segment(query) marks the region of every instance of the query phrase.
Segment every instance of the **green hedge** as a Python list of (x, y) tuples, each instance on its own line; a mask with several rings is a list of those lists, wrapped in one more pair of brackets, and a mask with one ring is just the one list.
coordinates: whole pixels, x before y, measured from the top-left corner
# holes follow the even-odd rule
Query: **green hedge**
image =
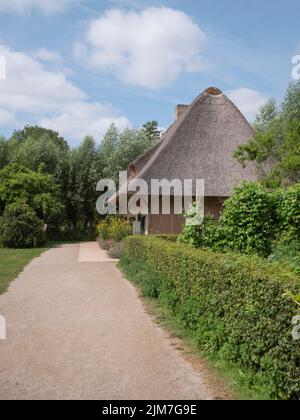
[(277, 264), (268, 263), (257, 257), (243, 256), (235, 254), (223, 254), (194, 248), (185, 244), (175, 243), (156, 237), (135, 236), (126, 239), (125, 253), (121, 260), (121, 267), (128, 276), (139, 283), (145, 296), (157, 298), (172, 311), (177, 320), (195, 339), (200, 349), (251, 373), (255, 385), (266, 387), (272, 398), (283, 399), (300, 399), (300, 343), (291, 339), (292, 319), (298, 311), (295, 304), (283, 296), (285, 291), (298, 292), (300, 283), (298, 276)]

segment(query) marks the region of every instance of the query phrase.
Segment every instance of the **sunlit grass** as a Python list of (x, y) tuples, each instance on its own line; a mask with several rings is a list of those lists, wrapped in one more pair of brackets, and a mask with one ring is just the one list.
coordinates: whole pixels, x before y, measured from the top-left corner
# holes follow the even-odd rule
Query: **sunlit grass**
[(10, 249), (0, 248), (0, 294), (6, 292), (10, 282), (16, 278), (27, 264), (34, 258), (38, 256), (42, 253), (47, 250), (47, 248), (25, 249)]

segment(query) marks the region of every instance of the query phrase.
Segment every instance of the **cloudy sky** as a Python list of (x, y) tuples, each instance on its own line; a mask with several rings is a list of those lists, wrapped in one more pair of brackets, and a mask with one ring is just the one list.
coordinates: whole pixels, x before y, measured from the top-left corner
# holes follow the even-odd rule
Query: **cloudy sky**
[(240, 108), (249, 120), (253, 120), (258, 108), (270, 97), (281, 98), (291, 77), (293, 55), (300, 54), (300, 35), (299, 26), (300, 0), (183, 0), (0, 0), (0, 68), (4, 56), (6, 63), (6, 80), (0, 80), (0, 133), (8, 137), (13, 130), (28, 124), (37, 124), (57, 130), (73, 145), (77, 145), (86, 134), (92, 134), (98, 142), (113, 121), (121, 129), (128, 127), (139, 127), (149, 119), (157, 119), (161, 127), (166, 127), (173, 121), (175, 104), (180, 103), (189, 103), (208, 86), (216, 86), (223, 90)]

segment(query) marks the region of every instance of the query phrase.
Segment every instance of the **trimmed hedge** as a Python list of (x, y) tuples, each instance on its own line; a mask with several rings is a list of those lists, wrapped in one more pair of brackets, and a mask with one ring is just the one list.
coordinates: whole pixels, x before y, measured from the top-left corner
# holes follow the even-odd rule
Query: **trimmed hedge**
[(157, 298), (170, 309), (178, 321), (193, 337), (202, 350), (246, 370), (252, 375), (254, 384), (266, 387), (273, 399), (300, 399), (300, 343), (291, 339), (292, 319), (297, 313), (297, 308), (292, 301), (283, 296), (285, 291), (298, 292), (300, 284), (300, 278), (289, 270), (275, 263), (268, 263), (256, 256), (243, 256), (236, 254), (223, 254), (194, 248), (185, 244), (176, 243), (157, 237), (134, 236), (126, 239), (125, 253), (121, 260), (121, 266), (126, 274), (139, 283), (145, 296)]

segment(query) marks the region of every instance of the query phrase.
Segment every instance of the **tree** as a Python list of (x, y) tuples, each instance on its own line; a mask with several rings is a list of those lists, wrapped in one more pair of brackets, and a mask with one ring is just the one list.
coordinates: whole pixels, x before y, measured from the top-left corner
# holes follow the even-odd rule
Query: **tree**
[(41, 170), (54, 176), (56, 183), (60, 185), (63, 191), (65, 190), (68, 171), (68, 155), (69, 147), (65, 140), (54, 131), (45, 129), (37, 126), (33, 127), (28, 126), (23, 130), (15, 131), (8, 143), (10, 157), (9, 155), (10, 163), (16, 163), (27, 167), (33, 171), (39, 171)]
[(21, 202), (26, 204), (35, 211), (38, 217), (46, 223), (51, 223), (56, 218), (62, 214), (64, 208), (59, 198), (59, 193), (58, 188), (51, 175), (38, 172), (34, 172), (27, 168), (16, 164), (10, 164), (0, 171), (0, 214), (2, 214), (6, 207), (17, 202)]
[(98, 149), (97, 155), (98, 165), (101, 166), (101, 171), (103, 178), (115, 179), (116, 173), (118, 172), (118, 168), (116, 168), (116, 157), (119, 144), (119, 140), (120, 134), (116, 126), (113, 123), (105, 135)]
[(92, 227), (94, 226), (96, 217), (96, 205), (97, 195), (96, 186), (101, 177), (100, 169), (97, 168), (97, 158), (96, 145), (94, 139), (88, 135), (78, 149), (72, 151), (71, 156), (70, 180), (71, 184), (69, 190), (69, 198), (74, 212), (73, 221), (77, 226), (80, 221), (83, 228)]
[(4, 137), (0, 137), (0, 170), (9, 163), (9, 157), (8, 144)]
[(159, 140), (161, 134), (161, 130), (159, 130), (158, 126), (158, 122), (153, 120), (154, 121), (149, 121), (144, 124), (142, 128), (145, 134), (148, 138), (150, 142), (155, 142)]
[(255, 162), (259, 171), (260, 177), (263, 183), (270, 188), (276, 188), (280, 186), (289, 186), (300, 181), (300, 81), (295, 83), (290, 84), (283, 102), (279, 110), (276, 103), (273, 99), (262, 107), (254, 125), (256, 133), (253, 139), (248, 142), (248, 144), (239, 146), (234, 155), (243, 166), (249, 161)]
[(6, 206), (3, 216), (0, 219), (0, 237), (1, 241), (5, 246), (15, 248), (34, 248), (43, 244), (46, 238), (44, 230), (44, 224), (37, 216), (33, 209), (25, 203), (21, 201), (19, 201)]
[(117, 184), (118, 180), (119, 171), (125, 171), (132, 162), (155, 144), (157, 139), (152, 126), (152, 134), (144, 129), (136, 130), (126, 129), (123, 133), (119, 133), (115, 126), (113, 124), (104, 137), (98, 151), (98, 161), (101, 166), (101, 172), (104, 178), (113, 179)]
[(52, 130), (37, 126), (28, 126), (23, 127), (25, 128), (21, 130), (15, 130), (10, 140), (12, 144), (17, 146), (24, 142), (29, 138), (33, 139), (38, 140), (44, 136), (48, 137), (50, 141), (57, 145), (60, 149), (65, 151), (69, 150), (68, 144), (63, 137), (59, 136), (59, 133)]

